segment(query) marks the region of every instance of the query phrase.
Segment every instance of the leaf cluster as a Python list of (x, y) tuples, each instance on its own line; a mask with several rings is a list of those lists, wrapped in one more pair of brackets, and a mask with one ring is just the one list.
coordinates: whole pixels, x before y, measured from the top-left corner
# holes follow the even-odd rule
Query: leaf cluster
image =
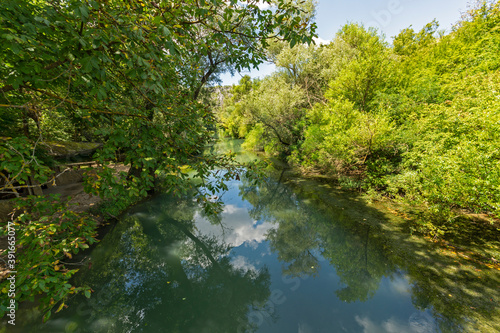
[[(28, 300), (34, 301), (36, 296), (40, 308), (44, 313), (44, 321), (50, 317), (52, 309), (57, 305), (59, 311), (63, 308), (68, 297), (81, 292), (90, 298), (90, 288), (83, 286), (73, 286), (69, 280), (79, 270), (73, 268), (74, 263), (68, 263), (72, 256), (96, 242), (96, 220), (85, 213), (77, 213), (68, 208), (67, 204), (61, 203), (60, 198), (56, 196), (40, 197), (31, 196), (27, 198), (18, 200), (13, 215), (12, 219), (16, 242), (15, 248), (16, 258), (16, 306), (21, 302)], [(10, 281), (5, 279), (0, 282), (1, 293), (6, 300)], [(7, 304), (1, 304), (0, 313), (2, 317), (8, 312)], [(8, 234), (10, 229), (6, 226), (1, 226), (0, 235), (4, 236)]]

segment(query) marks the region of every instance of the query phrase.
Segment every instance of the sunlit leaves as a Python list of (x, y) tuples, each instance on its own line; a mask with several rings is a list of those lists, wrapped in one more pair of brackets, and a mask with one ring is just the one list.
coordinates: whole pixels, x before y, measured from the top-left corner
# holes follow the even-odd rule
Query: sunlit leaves
[[(308, 170), (338, 176), (339, 183), (346, 187), (380, 193), (421, 208), (428, 213), (425, 223), (436, 223), (430, 228), (434, 233), (444, 221), (453, 221), (462, 213), (482, 213), (490, 217), (497, 217), (500, 199), (498, 188), (500, 181), (498, 159), (499, 98), (498, 63), (500, 32), (500, 3), (477, 1), (448, 35), (438, 31), (438, 22), (432, 21), (420, 30), (404, 29), (394, 40), (392, 47), (385, 43), (376, 30), (356, 24), (348, 24), (341, 29), (334, 40), (319, 52), (310, 46), (300, 45), (291, 49), (275, 43), (270, 49), (270, 57), (278, 66), (280, 75), (286, 77), (290, 88), (300, 87), (308, 101), (306, 118), (296, 117), (289, 128), (301, 129), (297, 146), (292, 147), (290, 160)], [(281, 105), (279, 97), (285, 86), (282, 82), (278, 87), (267, 88), (273, 92), (248, 92), (235, 103), (223, 111), (221, 118), (232, 134), (245, 135), (248, 145), (262, 149), (267, 146), (279, 147), (279, 141), (273, 133), (279, 126), (266, 128), (265, 122), (246, 124), (242, 116), (245, 106), (249, 115), (263, 117), (263, 110), (272, 116), (264, 120), (276, 125), (282, 118), (270, 111)], [(290, 117), (295, 113), (293, 100), (283, 103), (283, 113)], [(325, 91), (324, 98), (311, 101), (310, 96)], [(244, 105), (243, 101), (257, 100), (263, 98), (259, 108), (256, 102)], [(314, 61), (326, 54), (327, 58), (316, 66)], [(315, 84), (321, 87), (311, 89)]]

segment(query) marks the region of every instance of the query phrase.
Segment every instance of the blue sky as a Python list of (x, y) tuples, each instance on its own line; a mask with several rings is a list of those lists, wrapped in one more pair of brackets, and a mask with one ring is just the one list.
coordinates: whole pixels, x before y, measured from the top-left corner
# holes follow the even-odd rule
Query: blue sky
[[(425, 24), (430, 22), (435, 18), (440, 22), (440, 29), (450, 30), (453, 24), (460, 19), (461, 12), (465, 11), (471, 0), (320, 0), (317, 8), (316, 21), (318, 27), (317, 31), (320, 39), (327, 41), (332, 39), (341, 26), (348, 22), (359, 22), (369, 26), (375, 26), (384, 33), (388, 41), (392, 41), (392, 37), (398, 34), (400, 30), (412, 25), (415, 30), (421, 29)], [(237, 83), (242, 75), (249, 74), (253, 77), (262, 77), (271, 73), (274, 69), (274, 65), (262, 64), (259, 70), (237, 74), (233, 77), (228, 74), (222, 76), (223, 84), (228, 85)]]

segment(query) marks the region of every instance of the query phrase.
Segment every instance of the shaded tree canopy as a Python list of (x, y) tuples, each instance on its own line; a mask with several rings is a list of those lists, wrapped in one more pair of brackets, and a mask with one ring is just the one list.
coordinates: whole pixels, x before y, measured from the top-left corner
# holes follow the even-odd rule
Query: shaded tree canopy
[[(220, 73), (254, 67), (266, 60), (266, 50), (271, 40), (282, 40), (290, 44), (311, 43), (316, 27), (312, 20), (313, 8), (298, 1), (284, 0), (220, 0), (152, 1), (130, 0), (28, 0), (24, 1), (7, 0), (0, 3), (0, 194), (18, 197), (27, 189), (54, 182), (56, 175), (52, 167), (60, 163), (49, 156), (52, 145), (64, 141), (102, 142), (102, 148), (92, 157), (99, 167), (90, 168), (86, 175), (85, 190), (113, 202), (106, 207), (107, 213), (116, 214), (160, 186), (179, 194), (188, 191), (188, 170), (192, 170), (195, 177), (205, 178), (214, 167), (225, 167), (230, 171), (208, 190), (213, 192), (224, 187), (224, 181), (243, 171), (229, 156), (202, 155), (203, 148), (212, 138), (216, 122), (211, 109), (200, 101), (205, 86), (214, 82)], [(17, 269), (24, 274), (21, 278), (26, 286), (16, 296), (18, 302), (42, 293), (42, 307), (47, 311), (69, 294), (84, 291), (76, 288), (59, 289), (71, 276), (57, 261), (94, 241), (95, 227), (79, 214), (68, 214), (64, 217), (89, 227), (63, 234), (73, 246), (29, 251), (30, 255), (18, 260), (22, 263)], [(57, 199), (39, 197), (19, 205), (18, 212), (37, 205), (41, 208), (31, 215), (16, 220), (15, 228), (19, 238), (18, 244), (49, 244), (62, 235), (57, 215), (70, 211), (66, 206), (53, 206)], [(221, 205), (207, 199), (204, 193), (199, 198), (208, 213), (216, 211)], [(113, 163), (122, 163), (131, 167), (129, 172), (115, 172)], [(40, 262), (44, 263), (43, 267), (33, 266)], [(0, 314), (6, 310), (2, 304)]]

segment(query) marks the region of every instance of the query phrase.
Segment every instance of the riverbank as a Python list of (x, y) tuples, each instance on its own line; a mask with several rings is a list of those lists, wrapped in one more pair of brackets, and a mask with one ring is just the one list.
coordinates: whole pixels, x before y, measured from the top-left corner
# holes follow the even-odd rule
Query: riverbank
[[(297, 180), (301, 184), (320, 184), (318, 190), (323, 191), (327, 189), (334, 192), (325, 192), (325, 197), (338, 193), (349, 196), (353, 196), (376, 209), (384, 211), (393, 225), (387, 224), (386, 228), (393, 229), (398, 232), (411, 236), (417, 236), (438, 247), (443, 249), (443, 253), (470, 261), (486, 267), (500, 270), (500, 220), (484, 214), (476, 214), (462, 210), (454, 210), (457, 216), (453, 222), (438, 221), (434, 220), (429, 224), (430, 217), (425, 207), (418, 207), (396, 201), (377, 192), (360, 191), (359, 187), (354, 186), (346, 180), (341, 180), (331, 175), (326, 175), (289, 164), (277, 158), (268, 156), (263, 152), (253, 152), (261, 158), (268, 161), (270, 172), (280, 172), (285, 169), (287, 181), (293, 183)], [(315, 193), (314, 185), (308, 185), (310, 192)], [(243, 143), (243, 140), (233, 140), (232, 141)]]
[[(377, 192), (360, 191), (359, 188), (350, 186), (348, 181), (339, 180), (337, 177), (325, 175), (289, 165), (285, 162), (272, 157), (271, 162), (276, 169), (286, 169), (290, 179), (304, 179), (314, 182), (323, 184), (323, 187), (359, 197), (369, 205), (387, 212), (402, 220), (400, 230), (402, 232), (419, 235), (435, 244), (456, 250), (473, 260), (481, 262), (485, 265), (491, 265), (499, 267), (500, 259), (500, 219), (484, 214), (477, 214), (463, 210), (454, 209), (455, 217), (453, 222), (432, 220), (432, 224), (427, 222), (431, 219), (425, 207), (418, 207), (396, 201)], [(489, 243), (483, 247), (477, 244)]]
[[(68, 209), (73, 212), (79, 214), (85, 214), (96, 222), (96, 230), (98, 238), (102, 237), (101, 231), (106, 229), (106, 225), (117, 218), (105, 213), (99, 207), (103, 204), (103, 200), (98, 196), (86, 193), (84, 189), (83, 176), (82, 169), (68, 170), (62, 176), (57, 179), (57, 183), (42, 190), (42, 196), (56, 195), (60, 197), (60, 202), (68, 205)], [(14, 207), (13, 200), (2, 200), (0, 203), (0, 223), (7, 223), (10, 219), (10, 215)], [(6, 262), (7, 254), (0, 257), (0, 281), (7, 277), (9, 273)], [(8, 244), (6, 236), (0, 238), (0, 253), (6, 252)], [(111, 167), (117, 172), (127, 172), (129, 167), (117, 164)], [(75, 262), (67, 257), (68, 262)]]

